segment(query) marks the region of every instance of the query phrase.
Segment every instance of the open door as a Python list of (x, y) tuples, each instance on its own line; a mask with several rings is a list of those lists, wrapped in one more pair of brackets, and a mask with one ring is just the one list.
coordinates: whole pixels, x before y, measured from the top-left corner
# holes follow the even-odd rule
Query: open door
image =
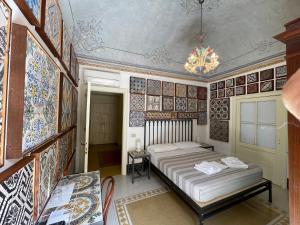
[(91, 89), (91, 84), (89, 81), (87, 85), (87, 89), (86, 100), (87, 98), (86, 105), (86, 118), (85, 135), (85, 156), (84, 171), (85, 173), (88, 172), (88, 161), (89, 143), (89, 136), (90, 118), (90, 107)]

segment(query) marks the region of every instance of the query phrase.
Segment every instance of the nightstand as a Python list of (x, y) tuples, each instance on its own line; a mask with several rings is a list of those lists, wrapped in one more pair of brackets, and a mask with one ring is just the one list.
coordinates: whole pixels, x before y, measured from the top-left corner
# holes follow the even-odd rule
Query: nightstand
[[(131, 163), (132, 179), (132, 183), (134, 183), (134, 179), (140, 177), (144, 176), (148, 176), (148, 179), (150, 179), (150, 175), (151, 159), (151, 155), (147, 152), (143, 150), (139, 152), (137, 151), (129, 151), (128, 154), (127, 161), (129, 165), (129, 158), (131, 158)], [(136, 159), (142, 159), (142, 169), (140, 170), (138, 170), (135, 164), (136, 164)], [(144, 173), (146, 160), (148, 163), (147, 173)], [(135, 176), (135, 171), (138, 175), (139, 176)]]
[(214, 151), (214, 146), (209, 144), (203, 143), (198, 143), (202, 146), (199, 146), (206, 149), (211, 149), (211, 151)]

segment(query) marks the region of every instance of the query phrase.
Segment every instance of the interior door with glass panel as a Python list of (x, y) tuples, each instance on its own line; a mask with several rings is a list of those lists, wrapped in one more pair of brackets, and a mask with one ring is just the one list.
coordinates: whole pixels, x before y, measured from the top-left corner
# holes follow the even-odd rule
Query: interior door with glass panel
[(270, 96), (272, 97), (243, 98), (237, 100), (236, 135), (236, 155), (244, 161), (252, 162), (259, 166), (263, 169), (263, 177), (270, 180), (274, 183), (283, 187), (286, 187), (287, 173), (287, 153), (288, 149), (287, 144), (287, 113), (283, 104), (280, 96)]

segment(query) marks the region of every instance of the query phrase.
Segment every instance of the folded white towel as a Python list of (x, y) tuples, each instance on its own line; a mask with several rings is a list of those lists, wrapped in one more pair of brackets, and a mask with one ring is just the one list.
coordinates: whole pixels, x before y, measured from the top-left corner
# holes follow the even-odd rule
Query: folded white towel
[(234, 168), (247, 169), (248, 167), (249, 166), (237, 158), (235, 157), (225, 157), (227, 158), (223, 158), (220, 160), (228, 166), (232, 168)]
[(214, 161), (210, 162), (204, 161), (199, 164), (195, 164), (195, 169), (208, 175), (210, 175), (218, 173), (222, 171), (222, 170), (227, 168), (227, 166), (217, 162)]

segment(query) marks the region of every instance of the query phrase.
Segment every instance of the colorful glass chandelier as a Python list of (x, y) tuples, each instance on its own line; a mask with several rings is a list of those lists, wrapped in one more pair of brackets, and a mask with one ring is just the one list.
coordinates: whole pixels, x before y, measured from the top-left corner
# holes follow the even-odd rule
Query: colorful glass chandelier
[(202, 20), (202, 16), (203, 8), (202, 6), (204, 2), (204, 0), (199, 0), (199, 2), (201, 6), (201, 30), (200, 43), (199, 47), (196, 47), (193, 51), (188, 58), (186, 64), (185, 62), (184, 68), (189, 72), (195, 74), (202, 75), (207, 73), (213, 70), (218, 67), (219, 63), (218, 58), (219, 60), (219, 56), (215, 53), (213, 49), (208, 46), (209, 47), (204, 47), (203, 45), (203, 41)]

